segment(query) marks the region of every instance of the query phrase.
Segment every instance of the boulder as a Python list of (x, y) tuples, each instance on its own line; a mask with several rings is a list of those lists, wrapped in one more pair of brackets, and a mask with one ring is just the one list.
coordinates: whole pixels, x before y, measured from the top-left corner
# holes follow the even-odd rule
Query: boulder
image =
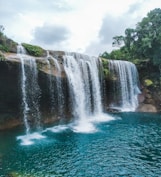
[(151, 104), (140, 104), (136, 111), (139, 112), (157, 112), (157, 110), (155, 106)]

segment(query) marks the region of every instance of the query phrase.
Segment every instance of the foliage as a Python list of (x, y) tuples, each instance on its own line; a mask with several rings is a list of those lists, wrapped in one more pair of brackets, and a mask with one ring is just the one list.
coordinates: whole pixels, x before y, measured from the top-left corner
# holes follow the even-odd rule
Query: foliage
[(156, 65), (161, 64), (161, 59), (160, 61), (161, 53), (161, 25), (160, 27), (161, 21), (161, 9), (157, 8), (148, 13), (147, 16), (148, 17), (144, 17), (141, 22), (137, 24), (136, 30), (137, 34), (137, 40), (135, 45), (137, 50), (138, 55), (139, 55), (143, 58), (150, 58), (153, 64)]
[(103, 70), (103, 74), (106, 76), (110, 75), (109, 74), (108, 65), (108, 60), (104, 58), (101, 58)]
[(43, 51), (45, 51), (40, 47), (35, 45), (31, 45), (26, 43), (22, 43), (23, 46), (30, 55), (34, 56), (39, 57), (43, 55)]
[(146, 79), (144, 80), (145, 86), (150, 86), (154, 83), (149, 79)]
[(141, 80), (145, 85), (160, 88), (161, 86), (161, 24), (161, 9), (159, 8), (155, 8), (157, 9), (152, 10), (139, 22), (137, 24), (134, 28), (127, 28), (125, 31), (124, 35), (116, 36), (113, 37), (113, 41), (112, 45), (119, 48), (109, 53), (105, 52), (100, 56), (109, 59), (115, 59), (128, 60), (133, 62), (133, 63), (137, 65), (138, 70), (140, 74), (140, 78)]
[(108, 60), (105, 58), (101, 58), (102, 63), (103, 67), (108, 65)]
[(99, 56), (102, 58), (110, 59), (110, 54), (109, 53), (105, 51), (102, 55)]
[(110, 53), (105, 52), (100, 56), (107, 59), (125, 60), (131, 60), (130, 54), (127, 52), (125, 47), (123, 47), (120, 49), (114, 50)]
[(4, 32), (4, 28), (1, 24), (0, 27), (0, 51), (7, 52), (16, 52), (17, 50), (17, 43), (10, 39), (5, 35), (4, 36), (3, 30)]
[(0, 51), (7, 52), (9, 52), (9, 48), (5, 45), (0, 44)]
[(113, 46), (116, 46), (121, 48), (117, 50), (115, 50), (110, 53), (104, 52), (106, 53), (102, 54), (105, 58), (122, 59), (130, 60), (132, 61), (136, 59), (142, 59), (140, 60), (146, 59), (150, 59), (151, 63), (154, 65), (161, 65), (161, 14), (161, 10), (160, 8), (156, 8), (148, 13), (147, 16), (142, 19), (141, 22), (137, 23), (136, 28), (132, 29), (133, 28), (127, 28), (125, 31), (125, 35), (123, 36), (117, 36), (113, 37)]

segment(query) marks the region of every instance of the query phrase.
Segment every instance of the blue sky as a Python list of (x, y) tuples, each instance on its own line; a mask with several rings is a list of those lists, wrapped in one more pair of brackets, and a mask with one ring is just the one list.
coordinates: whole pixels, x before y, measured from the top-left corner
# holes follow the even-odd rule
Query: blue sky
[(9, 37), (20, 43), (23, 42), (39, 45), (46, 49), (70, 51), (84, 53), (97, 56), (105, 51), (111, 52), (112, 48), (112, 37), (119, 35), (123, 35), (125, 29), (130, 27), (135, 28), (135, 25), (151, 10), (155, 8), (161, 8), (161, 1), (157, 0), (93, 0), (47, 0), (49, 1), (41, 0), (0, 0), (0, 25), (4, 25), (5, 29), (4, 33)]

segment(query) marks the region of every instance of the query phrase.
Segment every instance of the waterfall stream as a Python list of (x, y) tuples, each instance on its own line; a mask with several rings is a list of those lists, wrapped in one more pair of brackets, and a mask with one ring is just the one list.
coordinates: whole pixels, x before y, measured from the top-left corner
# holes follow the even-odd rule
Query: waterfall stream
[(102, 113), (102, 107), (101, 96), (100, 85), (98, 67), (98, 58), (88, 56), (74, 53), (69, 53), (64, 56), (64, 69), (66, 73), (69, 85), (70, 95), (72, 103), (72, 108), (73, 116), (76, 121), (77, 126), (74, 128), (80, 132), (82, 128), (83, 130), (81, 131), (86, 131), (85, 129), (90, 130), (88, 129), (93, 129), (92, 124), (90, 124), (91, 118), (93, 116), (98, 115)]
[(41, 127), (41, 117), (39, 108), (39, 104), (40, 90), (38, 83), (37, 66), (34, 58), (30, 58), (32, 57), (26, 55), (25, 49), (20, 45), (18, 45), (17, 50), (17, 55), (19, 56), (21, 63), (21, 83), (22, 101), (23, 117), (25, 128), (26, 126), (26, 134), (29, 134), (31, 129), (31, 126), (35, 126), (35, 127), (38, 131)]
[[(51, 100), (51, 110), (52, 114), (56, 114), (54, 113), (57, 112), (57, 116), (63, 118), (64, 110), (64, 95), (62, 85), (62, 79), (61, 74), (62, 76), (62, 70), (60, 64), (57, 59), (53, 57), (47, 51), (47, 59), (50, 71), (49, 80), (49, 89)], [(55, 76), (52, 76), (52, 72), (53, 73), (56, 72)]]
[[(55, 58), (47, 52), (46, 62), (47, 66), (48, 74), (47, 78), (48, 82), (48, 92), (51, 100), (51, 117), (62, 121), (67, 112), (71, 115), (69, 119), (73, 121), (64, 128), (69, 128), (77, 132), (92, 132), (96, 131), (94, 122), (113, 120), (113, 117), (103, 113), (102, 97), (102, 93), (103, 88), (101, 84), (102, 78), (100, 70), (102, 70), (102, 65), (99, 58), (89, 56), (76, 53), (65, 53), (59, 62), (59, 58)], [(39, 134), (33, 135), (31, 134), (33, 127), (40, 131), (41, 127), (40, 100), (39, 100), (41, 93), (38, 83), (38, 72), (35, 58), (26, 55), (23, 47), (20, 44), (17, 49), (17, 55), (19, 56), (21, 63), (21, 81), (22, 103), (24, 124), (26, 128), (27, 140), (24, 144), (32, 144), (31, 139), (40, 138), (44, 138)], [(113, 97), (113, 103), (111, 107), (117, 108), (123, 111), (134, 111), (138, 105), (138, 101), (137, 97), (140, 92), (138, 85), (139, 82), (137, 70), (134, 64), (126, 61), (121, 61), (109, 60), (109, 69), (111, 76), (112, 83), (110, 86), (112, 89), (111, 93)], [(42, 131), (44, 132), (50, 130), (55, 132), (55, 129), (49, 128)], [(22, 139), (25, 137), (20, 137), (18, 138)]]
[(138, 99), (137, 97), (140, 92), (138, 84), (139, 84), (138, 72), (137, 71), (136, 66), (132, 63), (127, 61), (115, 60), (109, 60), (109, 68), (111, 76), (112, 79), (113, 77), (113, 85), (112, 90), (114, 98), (114, 102), (115, 102), (112, 106), (120, 109), (123, 111), (135, 111), (138, 105)]

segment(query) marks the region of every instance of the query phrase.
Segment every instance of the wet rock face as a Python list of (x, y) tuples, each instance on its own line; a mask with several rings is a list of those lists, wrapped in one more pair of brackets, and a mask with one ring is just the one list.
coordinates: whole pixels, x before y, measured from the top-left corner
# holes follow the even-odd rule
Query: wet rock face
[[(9, 60), (3, 61), (0, 62), (0, 130), (11, 128), (16, 126), (23, 125), (23, 110), (22, 106), (21, 85), (21, 65), (20, 60), (18, 60), (15, 55), (14, 58)], [(40, 100), (40, 108), (42, 120), (42, 123), (51, 123), (57, 121), (61, 118), (56, 115), (57, 111), (58, 110), (55, 110), (55, 114), (51, 113), (51, 97), (49, 89), (49, 74), (43, 70), (38, 70), (38, 83), (41, 91)], [(67, 84), (67, 79), (63, 76), (62, 78), (63, 90), (65, 98), (64, 102), (65, 104), (65, 114), (67, 118), (71, 117), (70, 112), (70, 105), (68, 105), (69, 101), (69, 92)], [(53, 81), (55, 79), (56, 75), (57, 74), (50, 76), (53, 77)]]
[(16, 112), (19, 110), (20, 102), (20, 98), (19, 91), (20, 93), (19, 82), (19, 65), (18, 63), (4, 62), (0, 62), (0, 109), (1, 113), (6, 107), (8, 111), (13, 110)]
[[(7, 127), (6, 120), (10, 122), (10, 125), (8, 122), (8, 126), (12, 128), (12, 124), (17, 124), (17, 119), (18, 119), (21, 107), (21, 99), (19, 83), (19, 64), (14, 62), (13, 63), (9, 62), (5, 61), (7, 62), (0, 62), (0, 130), (3, 126), (6, 127)], [(15, 121), (16, 119), (16, 123)]]

